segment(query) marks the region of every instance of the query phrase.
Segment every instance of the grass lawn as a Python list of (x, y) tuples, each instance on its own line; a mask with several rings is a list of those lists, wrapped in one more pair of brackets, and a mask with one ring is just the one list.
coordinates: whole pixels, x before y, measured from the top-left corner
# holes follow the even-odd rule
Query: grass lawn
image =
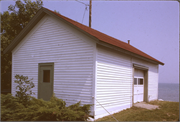
[[(148, 104), (159, 105), (159, 106), (160, 109), (148, 110), (148, 109), (133, 107), (130, 108), (122, 111), (118, 113), (113, 114), (114, 117), (119, 121), (178, 121), (179, 117), (179, 102), (175, 102), (161, 101), (152, 101)], [(106, 116), (106, 117), (101, 118), (95, 121), (115, 121), (115, 119), (110, 116)]]

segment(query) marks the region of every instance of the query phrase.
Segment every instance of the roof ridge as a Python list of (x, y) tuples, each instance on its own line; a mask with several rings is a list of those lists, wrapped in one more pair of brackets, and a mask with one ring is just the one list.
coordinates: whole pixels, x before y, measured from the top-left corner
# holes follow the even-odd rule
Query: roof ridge
[(99, 31), (98, 32), (110, 37), (111, 38), (115, 39), (124, 43), (127, 44), (127, 43), (121, 40), (117, 39), (116, 38), (102, 32), (93, 28), (89, 27), (88, 26), (78, 22), (79, 21), (76, 21), (65, 16), (61, 14), (59, 14), (51, 10), (44, 7), (43, 8), (50, 11), (59, 16), (59, 15), (71, 21), (75, 21), (74, 22), (83, 26), (87, 26), (86, 27), (95, 31)]
[(26, 35), (36, 24), (42, 17), (46, 14), (59, 18), (60, 18), (66, 22), (77, 28), (90, 35), (101, 41), (117, 47), (128, 52), (133, 55), (137, 57), (138, 56), (142, 57), (145, 60), (149, 59), (147, 60), (163, 65), (165, 64), (161, 62), (147, 54), (133, 46), (120, 40), (113, 37), (97, 30), (93, 28), (91, 28), (87, 26), (69, 18), (63, 15), (48, 9), (44, 7), (42, 7), (42, 8), (38, 10), (37, 14), (33, 17), (27, 25), (15, 38), (11, 43), (4, 51), (4, 53), (8, 52), (13, 50), (16, 46)]
[[(81, 29), (86, 32), (95, 37), (101, 41), (103, 41), (110, 44), (121, 48), (125, 50), (139, 55), (155, 61), (160, 63), (160, 64), (164, 65), (165, 64), (161, 62), (149, 55), (140, 50), (133, 46), (120, 40), (108, 35), (101, 32), (95, 29), (89, 27), (76, 21), (65, 16), (61, 14), (55, 12), (44, 7), (43, 8), (55, 14), (65, 20), (77, 27)], [(105, 37), (109, 39), (105, 39), (102, 37), (107, 36)]]

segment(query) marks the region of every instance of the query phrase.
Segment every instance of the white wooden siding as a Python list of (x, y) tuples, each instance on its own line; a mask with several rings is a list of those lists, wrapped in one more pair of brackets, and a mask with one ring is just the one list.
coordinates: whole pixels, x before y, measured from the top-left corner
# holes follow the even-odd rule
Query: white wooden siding
[(119, 109), (120, 108), (117, 107), (122, 106), (130, 105), (132, 101), (132, 71), (131, 58), (124, 55), (101, 48), (98, 48), (97, 63), (97, 85), (96, 98), (98, 101), (96, 104), (96, 111), (97, 111), (96, 115), (101, 114), (99, 113), (103, 114), (102, 110), (104, 113), (108, 113), (97, 103), (99, 102), (100, 104), (111, 112), (111, 107), (112, 108), (114, 108), (112, 111), (115, 111)]
[[(54, 62), (54, 92), (57, 97), (66, 101), (68, 106), (69, 105), (79, 102), (81, 100), (81, 104), (93, 104), (92, 93), (93, 71), (94, 71), (93, 67), (94, 63), (94, 52), (95, 44), (90, 38), (83, 35), (76, 31), (68, 25), (67, 25), (62, 22), (57, 21), (56, 19), (49, 16), (45, 16), (22, 41), (13, 51), (12, 54), (13, 61), (12, 66), (12, 81), (16, 79), (13, 77), (17, 74), (23, 75), (33, 79), (35, 86), (32, 91), (37, 93), (33, 96), (37, 98), (38, 92), (38, 63), (43, 63)], [(15, 90), (16, 85), (12, 82), (12, 94), (15, 94), (16, 88)]]
[(144, 61), (141, 60), (136, 58), (133, 58), (132, 61), (134, 63), (145, 66), (149, 68), (148, 73), (148, 95), (149, 101), (158, 99), (158, 65), (154, 64)]
[[(37, 93), (33, 96), (37, 98), (38, 88), (38, 63), (43, 63), (54, 62), (54, 92), (57, 97), (66, 101), (68, 106), (81, 100), (82, 104), (93, 104), (96, 98), (108, 111), (118, 111), (130, 107), (132, 103), (132, 93), (133, 71), (133, 63), (135, 63), (149, 67), (148, 76), (148, 92), (149, 100), (157, 99), (158, 81), (158, 66), (129, 56), (109, 50), (100, 47), (96, 48), (95, 43), (92, 39), (88, 37), (66, 24), (49, 16), (45, 16), (29, 33), (21, 42), (12, 52), (12, 94), (15, 95), (15, 90), (16, 84), (14, 84), (14, 76), (17, 74), (23, 75), (33, 79), (35, 86), (32, 91)], [(95, 101), (95, 107), (96, 116), (107, 112)], [(93, 107), (91, 110), (93, 111)]]

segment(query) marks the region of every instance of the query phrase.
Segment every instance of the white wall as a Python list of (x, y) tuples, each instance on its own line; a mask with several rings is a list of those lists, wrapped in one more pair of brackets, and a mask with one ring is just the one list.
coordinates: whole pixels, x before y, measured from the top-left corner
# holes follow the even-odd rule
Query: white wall
[(107, 115), (109, 114), (97, 103), (99, 102), (104, 107), (110, 112), (113, 113), (127, 108), (131, 106), (132, 102), (132, 78), (133, 80), (132, 73), (132, 69), (131, 58), (125, 55), (115, 52), (113, 52), (107, 49), (99, 48), (98, 47), (97, 64), (97, 83), (96, 90), (97, 88), (96, 94), (96, 98), (98, 102), (96, 102), (96, 118), (100, 118), (102, 114)]
[(35, 86), (32, 91), (37, 93), (33, 96), (37, 98), (38, 92), (38, 63), (54, 62), (54, 92), (57, 97), (66, 101), (67, 105), (70, 105), (78, 102), (81, 100), (81, 104), (93, 104), (92, 94), (92, 83), (94, 80), (93, 71), (94, 73), (94, 55), (95, 43), (88, 37), (82, 34), (73, 28), (58, 20), (49, 16), (45, 16), (29, 33), (21, 42), (12, 52), (12, 93), (14, 96), (16, 89), (15, 90), (16, 85), (14, 83), (15, 78), (13, 77), (17, 74), (23, 75), (33, 79)]
[[(158, 99), (158, 65), (150, 63), (146, 61), (122, 54), (118, 52), (113, 51), (103, 47), (99, 46), (97, 49), (98, 52), (97, 57), (97, 71), (96, 98), (99, 102), (96, 102), (96, 106), (95, 119), (108, 115), (109, 115), (101, 106), (101, 105), (110, 112), (110, 113), (114, 113), (128, 108), (132, 106), (132, 93), (133, 85), (132, 87), (134, 77), (133, 70), (133, 63), (141, 65), (149, 68), (148, 73), (148, 91), (149, 101)], [(100, 106), (99, 103), (101, 104)]]

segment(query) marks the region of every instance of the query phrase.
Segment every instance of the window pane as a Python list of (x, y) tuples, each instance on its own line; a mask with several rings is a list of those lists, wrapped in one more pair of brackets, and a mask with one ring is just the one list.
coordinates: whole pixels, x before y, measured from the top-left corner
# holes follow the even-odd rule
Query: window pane
[(134, 85), (137, 85), (137, 78), (134, 78)]
[(50, 82), (50, 70), (43, 70), (43, 82)]
[(139, 85), (143, 85), (143, 79), (138, 79), (138, 83)]

